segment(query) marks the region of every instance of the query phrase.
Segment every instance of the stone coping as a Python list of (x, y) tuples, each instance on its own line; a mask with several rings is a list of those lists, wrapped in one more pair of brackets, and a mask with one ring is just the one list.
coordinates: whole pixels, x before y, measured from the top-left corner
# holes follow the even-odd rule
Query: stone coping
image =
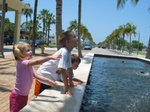
[(84, 56), (85, 57), (81, 59), (81, 62), (77, 70), (74, 71), (75, 77), (85, 82), (86, 83), (84, 83), (73, 88), (72, 89), (73, 95), (71, 96), (64, 94), (64, 90), (63, 83), (59, 82), (58, 83), (59, 86), (57, 88), (53, 89), (47, 89), (45, 90), (38, 96), (26, 105), (20, 112), (79, 112), (80, 110), (81, 105), (83, 97), (85, 90), (89, 75), (91, 68), (92, 60), (93, 62), (94, 53), (88, 53), (88, 54)]

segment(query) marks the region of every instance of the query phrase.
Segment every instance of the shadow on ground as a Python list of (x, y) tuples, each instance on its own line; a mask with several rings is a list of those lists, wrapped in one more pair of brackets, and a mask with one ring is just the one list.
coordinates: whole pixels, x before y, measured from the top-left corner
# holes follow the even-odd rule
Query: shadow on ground
[(12, 90), (2, 87), (0, 87), (0, 91), (3, 92), (11, 92)]

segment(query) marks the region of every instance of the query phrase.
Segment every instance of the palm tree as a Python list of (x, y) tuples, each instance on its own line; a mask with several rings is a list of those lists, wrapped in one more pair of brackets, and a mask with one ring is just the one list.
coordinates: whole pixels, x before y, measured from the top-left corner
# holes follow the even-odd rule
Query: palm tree
[[(87, 39), (92, 43), (94, 43), (93, 39), (91, 35), (86, 27), (87, 26), (85, 26), (82, 24), (80, 24), (80, 36), (82, 39), (83, 40), (83, 44), (84, 44), (84, 40)], [(70, 25), (67, 29), (74, 32), (76, 35), (78, 32), (78, 24), (76, 20), (73, 21), (72, 22), (71, 20)]]
[(56, 0), (56, 33), (57, 45), (57, 49), (61, 48), (60, 47), (60, 45), (58, 43), (58, 35), (62, 33), (62, 0)]
[(83, 1), (79, 0), (78, 9), (78, 55), (81, 59), (83, 56), (82, 57), (81, 47), (81, 41), (80, 36), (81, 22), (81, 10), (82, 2)]
[(71, 21), (70, 24), (70, 25), (67, 29), (74, 32), (76, 34), (77, 34), (78, 26), (77, 20), (73, 20), (75, 21)]
[(112, 34), (113, 38), (115, 38), (114, 41), (115, 39), (117, 46), (118, 44), (118, 48), (116, 49), (120, 50), (121, 48), (121, 43), (120, 42), (121, 38), (120, 40), (121, 36), (120, 29), (115, 29)]
[[(117, 8), (123, 8), (126, 2), (126, 0), (118, 0), (117, 3)], [(146, 56), (147, 59), (150, 59), (150, 47), (149, 47), (148, 48)], [(136, 5), (139, 1), (140, 0), (131, 0), (134, 5)], [(150, 46), (150, 42), (148, 44), (148, 46), (149, 46)], [(150, 10), (150, 6), (148, 9)], [(149, 40), (150, 41), (150, 38)]]
[[(87, 27), (81, 24), (81, 26), (80, 26), (81, 37), (82, 37), (83, 43), (83, 45), (86, 38), (87, 40), (89, 40), (89, 41), (91, 44), (95, 44), (95, 42), (93, 40), (91, 33), (88, 31), (88, 29), (86, 28)], [(84, 45), (83, 46), (84, 46)]]
[[(123, 8), (127, 0), (117, 0), (117, 9), (122, 8)], [(138, 0), (131, 0), (131, 1), (133, 5), (138, 5), (136, 4), (140, 1)]]
[(46, 9), (44, 9), (40, 11), (40, 13), (37, 18), (40, 20), (42, 20), (43, 24), (43, 38), (45, 38), (45, 27), (47, 22), (46, 19), (47, 21), (47, 16), (49, 13), (50, 12)]
[(6, 30), (4, 30), (7, 34), (12, 36), (14, 32), (14, 23), (9, 22), (5, 22), (5, 28), (4, 29)]
[(36, 27), (37, 29), (37, 20), (36, 22), (37, 14), (37, 10), (38, 4), (38, 0), (35, 0), (34, 9), (34, 13), (33, 26), (33, 35), (32, 40), (33, 38), (32, 45), (32, 51), (34, 55), (35, 53), (35, 42), (37, 34)]
[[(31, 21), (31, 16), (33, 12), (33, 9), (29, 8), (31, 9), (27, 9), (26, 8), (22, 9), (23, 13), (26, 17), (26, 21), (28, 21), (28, 18), (29, 16)], [(28, 3), (25, 4), (30, 7), (30, 4)]]
[(131, 47), (132, 49), (131, 42), (131, 37), (133, 33), (135, 37), (136, 33), (137, 35), (136, 30), (136, 26), (130, 23), (127, 23), (126, 26), (127, 34), (130, 38), (130, 45), (129, 54), (131, 54)]
[(123, 38), (122, 45), (122, 52), (124, 52), (125, 40), (125, 35), (127, 34), (126, 25), (121, 25), (120, 27), (119, 25), (120, 32)]
[[(23, 13), (26, 17), (26, 25), (28, 21), (28, 18), (29, 16), (31, 21), (31, 15), (33, 12), (33, 10), (31, 9), (22, 9)], [(25, 35), (26, 35), (27, 29), (26, 27), (25, 31)], [(30, 8), (30, 4), (27, 3), (26, 6), (27, 4)]]
[(2, 17), (2, 12), (0, 12), (0, 21)]
[[(147, 51), (146, 58), (149, 59), (150, 59), (150, 38), (149, 38)], [(148, 9), (150, 12), (150, 7)]]
[(54, 20), (55, 15), (54, 17), (53, 13), (48, 13), (46, 19), (47, 22), (46, 25), (47, 30), (48, 34), (48, 45), (49, 43), (50, 31), (51, 30), (50, 27), (51, 24), (55, 24), (55, 18)]
[(88, 38), (90, 33), (89, 33), (87, 28), (83, 25), (81, 25), (80, 29), (81, 33), (80, 31), (81, 35), (81, 37), (83, 41), (83, 47), (85, 44), (85, 39)]
[[(21, 28), (24, 29), (26, 28), (29, 33), (28, 34), (28, 39), (31, 40), (32, 40), (33, 32), (33, 21), (32, 20), (28, 21), (26, 24), (26, 22), (22, 23)], [(40, 22), (36, 20), (36, 25), (37, 23), (36, 27), (37, 25), (36, 30), (37, 32), (41, 27), (40, 23), (38, 23)], [(37, 36), (39, 37), (39, 34)], [(39, 39), (41, 38), (38, 38), (38, 40)]]
[(148, 47), (146, 57), (148, 59), (150, 59), (150, 39), (149, 37)]

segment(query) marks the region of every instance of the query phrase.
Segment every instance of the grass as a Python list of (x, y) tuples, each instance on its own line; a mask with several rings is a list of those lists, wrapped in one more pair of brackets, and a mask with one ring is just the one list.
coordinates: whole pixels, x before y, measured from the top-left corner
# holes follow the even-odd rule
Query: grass
[[(138, 54), (137, 51), (132, 51), (132, 53), (144, 56), (146, 56), (147, 52), (143, 51), (138, 51)], [(125, 52), (130, 52), (126, 50), (125, 50)]]
[(57, 46), (56, 45), (52, 45), (46, 46), (45, 44), (45, 47), (52, 48), (56, 48)]
[[(138, 51), (138, 55), (141, 55), (146, 56), (146, 53), (148, 52)], [(137, 54), (137, 51), (133, 51), (131, 52)]]

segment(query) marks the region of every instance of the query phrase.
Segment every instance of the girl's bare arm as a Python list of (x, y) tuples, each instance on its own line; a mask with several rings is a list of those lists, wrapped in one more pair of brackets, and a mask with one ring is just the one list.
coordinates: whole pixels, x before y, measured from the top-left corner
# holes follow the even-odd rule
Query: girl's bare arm
[(51, 59), (56, 60), (61, 58), (61, 55), (57, 55), (59, 56), (48, 56), (36, 59), (31, 59), (28, 64), (32, 66), (32, 65), (36, 65), (41, 64)]
[(44, 82), (47, 82), (50, 86), (55, 87), (59, 85), (55, 82), (47, 78), (37, 74), (34, 69), (34, 76), (35, 78)]

